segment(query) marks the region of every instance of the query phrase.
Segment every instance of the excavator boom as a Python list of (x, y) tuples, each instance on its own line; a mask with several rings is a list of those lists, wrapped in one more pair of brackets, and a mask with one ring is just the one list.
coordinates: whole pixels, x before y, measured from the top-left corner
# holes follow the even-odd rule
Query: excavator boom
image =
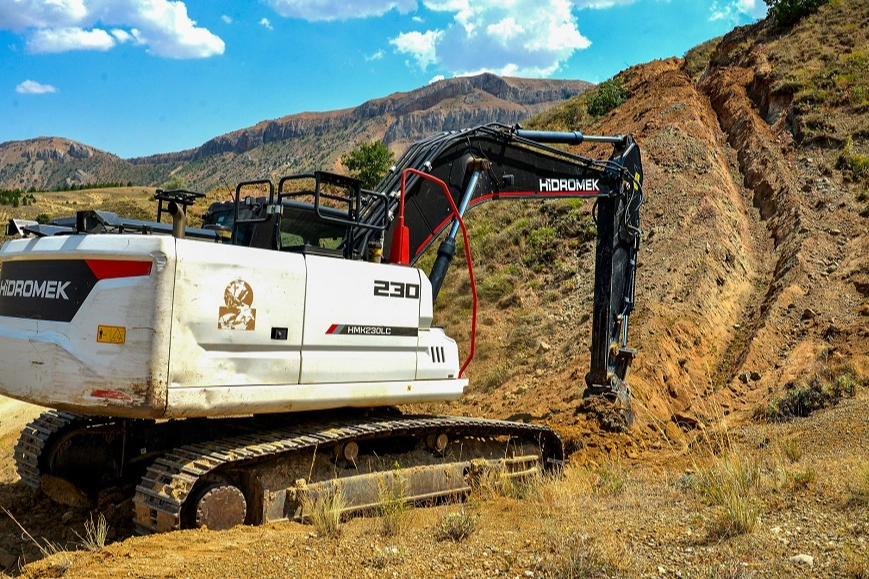
[[(586, 377), (587, 393), (616, 395), (626, 401), (627, 391), (626, 379), (635, 351), (628, 347), (628, 321), (634, 306), (635, 275), (640, 240), (639, 215), (643, 197), (643, 173), (639, 147), (631, 136), (594, 136), (573, 132), (532, 131), (493, 124), (462, 131), (446, 133), (429, 138), (410, 147), (376, 188), (390, 199), (388, 206), (374, 205), (362, 213), (361, 221), (374, 222), (383, 218), (383, 212), (394, 213), (399, 202), (401, 174), (408, 168), (423, 171), (445, 183), (461, 213), (485, 202), (510, 199), (583, 197), (596, 199), (597, 235), (591, 365)], [(409, 174), (404, 192), (405, 224), (409, 231), (409, 260), (411, 264), (447, 229), (451, 228), (440, 245), (436, 262), (430, 276), (435, 299), (455, 250), (455, 217), (442, 193), (433, 181)], [(607, 160), (590, 159), (552, 146), (556, 144), (577, 145), (583, 143), (605, 143), (613, 145), (613, 152)], [(391, 235), (397, 223), (393, 219), (385, 239), (384, 254), (391, 252)], [(361, 252), (374, 233), (359, 237), (357, 251)]]

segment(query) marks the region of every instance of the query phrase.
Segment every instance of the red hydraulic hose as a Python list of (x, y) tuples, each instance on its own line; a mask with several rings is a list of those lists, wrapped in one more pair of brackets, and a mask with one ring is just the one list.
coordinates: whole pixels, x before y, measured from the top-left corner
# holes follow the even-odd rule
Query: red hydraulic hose
[[(439, 185), (443, 191), (451, 208), (452, 213), (458, 221), (463, 234), (465, 255), (468, 266), (469, 276), (473, 299), (472, 312), (472, 328), (470, 350), (467, 358), (461, 367), (459, 377), (463, 376), (465, 370), (474, 356), (475, 351), (478, 299), (469, 241), (467, 230), (463, 220), (446, 184), (441, 180), (433, 176), (408, 167), (402, 172), (401, 189), (399, 204), (398, 226), (404, 226), (404, 203), (406, 175), (412, 173), (422, 178), (433, 182)], [(409, 255), (409, 240), (405, 233), (404, 238), (408, 244), (407, 254)]]

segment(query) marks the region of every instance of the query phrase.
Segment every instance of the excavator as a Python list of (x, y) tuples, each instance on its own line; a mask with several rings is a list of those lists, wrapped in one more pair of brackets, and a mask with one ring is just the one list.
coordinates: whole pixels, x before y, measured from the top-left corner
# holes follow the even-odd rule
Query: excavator
[[(474, 331), (465, 361), (460, 359), (457, 343), (432, 323), (434, 305), (456, 251), (462, 244), (474, 295), (473, 261), (463, 216), (470, 209), (490, 200), (591, 198), (597, 230), (591, 356), (584, 394), (609, 397), (630, 421), (629, 369), (636, 351), (628, 346), (629, 319), (633, 309), (643, 175), (639, 147), (630, 135), (594, 136), (491, 124), (435, 135), (410, 146), (373, 191), (351, 177), (323, 171), (239, 183), (231, 200), (210, 205), (200, 228), (187, 227), (187, 208), (204, 195), (189, 190), (157, 191), (157, 222), (139, 221), (92, 209), (49, 225), (17, 223), (24, 238), (5, 242), (0, 252), (0, 394), (50, 408), (23, 429), (13, 454), (23, 484), (48, 491), (60, 482), (91, 498), (110, 488), (133, 494), (135, 528), (141, 534), (202, 527), (217, 529), (291, 519), (304, 520), (312, 500), (340, 495), (344, 511), (375, 509), (385, 489), (399, 484), (403, 501), (435, 501), (464, 494), (487, 472), (512, 479), (560, 469), (565, 449), (557, 433), (546, 425), (457, 416), (405, 414), (397, 406), (459, 399), (469, 385), (464, 372), (474, 352)], [(559, 147), (591, 142), (613, 145), (608, 160), (589, 159)], [(427, 274), (414, 266), (422, 254), (440, 239), (433, 267)], [(476, 328), (476, 294), (471, 325)]]

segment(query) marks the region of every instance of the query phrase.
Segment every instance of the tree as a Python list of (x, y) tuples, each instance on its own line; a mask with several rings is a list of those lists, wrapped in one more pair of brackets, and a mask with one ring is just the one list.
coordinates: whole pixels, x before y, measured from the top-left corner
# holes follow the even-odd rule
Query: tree
[(624, 103), (629, 95), (627, 90), (618, 78), (613, 78), (599, 84), (594, 92), (590, 92), (587, 101), (587, 112), (591, 115), (595, 117), (603, 116), (611, 110)]
[(352, 176), (361, 180), (363, 188), (372, 189), (383, 178), (394, 161), (394, 155), (382, 141), (379, 139), (369, 143), (358, 141), (352, 150), (341, 157), (341, 162), (350, 172)]
[(163, 183), (162, 188), (166, 190), (187, 189), (187, 185), (185, 180), (180, 174), (176, 173), (171, 176), (167, 181)]
[(778, 24), (782, 26), (788, 26), (795, 23), (805, 16), (817, 12), (820, 7), (830, 0), (763, 0), (770, 7), (769, 11), (773, 16)]

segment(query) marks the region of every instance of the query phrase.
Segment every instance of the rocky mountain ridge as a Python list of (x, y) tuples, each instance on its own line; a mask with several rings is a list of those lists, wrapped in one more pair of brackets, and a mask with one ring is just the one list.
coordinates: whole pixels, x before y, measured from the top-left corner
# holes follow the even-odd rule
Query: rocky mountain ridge
[(197, 148), (124, 160), (88, 145), (57, 137), (41, 138), (0, 144), (0, 188), (55, 189), (63, 186), (112, 182), (130, 182), (141, 185), (158, 185), (172, 174), (180, 174), (191, 187), (205, 189), (215, 186), (221, 179), (231, 182), (271, 175), (278, 172), (311, 170), (317, 168), (336, 169), (341, 155), (360, 140), (382, 139), (397, 153), (410, 143), (434, 133), (492, 122), (516, 124), (593, 86), (585, 81), (504, 78), (487, 73), (476, 76), (442, 80), (418, 89), (368, 101), (354, 108), (317, 113), (307, 112), (269, 120), (213, 138)]

